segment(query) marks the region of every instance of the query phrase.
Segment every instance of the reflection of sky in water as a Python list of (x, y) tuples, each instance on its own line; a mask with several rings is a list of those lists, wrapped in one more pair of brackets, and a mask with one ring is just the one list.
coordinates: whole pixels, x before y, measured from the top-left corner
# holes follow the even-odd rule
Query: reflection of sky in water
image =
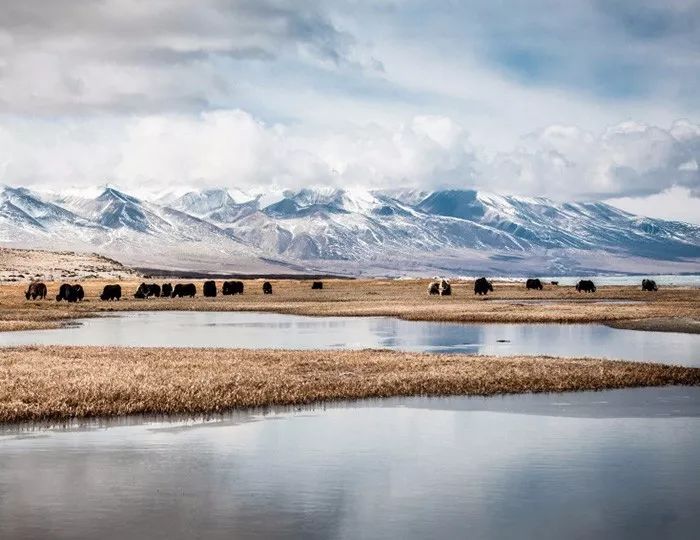
[(518, 354), (618, 358), (641, 361), (655, 361), (700, 366), (700, 335), (619, 330), (599, 325), (473, 324), (406, 321), (390, 318), (354, 317), (310, 317), (269, 313), (241, 312), (179, 312), (139, 312), (110, 317), (83, 320), (81, 325), (62, 329), (0, 333), (0, 345), (45, 344), (197, 347), (279, 348), (296, 349), (353, 348), (385, 348), (415, 351), (512, 355)]
[[(434, 406), (410, 406), (423, 400), (393, 400), (393, 406), (338, 407), (280, 414), (255, 422), (224, 421), (202, 426), (174, 428), (166, 424), (38, 433), (41, 437), (0, 437), (0, 519), (4, 538), (25, 537), (80, 538), (250, 538), (575, 538), (695, 538), (700, 522), (700, 448), (699, 389), (664, 389), (495, 398), (446, 398)], [(570, 417), (504, 413), (508, 410), (553, 408), (573, 397), (580, 409), (607, 403), (605, 416)], [(654, 418), (655, 404), (667, 394), (680, 410), (676, 417)], [(624, 418), (629, 409), (641, 406), (650, 416)]]

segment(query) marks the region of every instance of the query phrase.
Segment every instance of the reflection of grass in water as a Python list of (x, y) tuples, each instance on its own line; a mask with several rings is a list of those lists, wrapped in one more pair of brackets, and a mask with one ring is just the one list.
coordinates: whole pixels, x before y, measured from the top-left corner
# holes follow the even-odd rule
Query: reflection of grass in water
[(79, 347), (31, 347), (4, 349), (0, 358), (0, 421), (7, 422), (94, 416), (112, 416), (142, 413), (190, 414), (216, 412), (239, 407), (302, 404), (328, 400), (417, 395), (483, 395), (532, 392), (557, 392), (675, 384), (700, 385), (700, 369), (616, 361), (522, 357), (499, 358), (457, 355), (436, 355), (373, 350), (351, 351), (316, 351)]
[[(157, 299), (139, 300), (132, 298), (139, 281), (122, 282), (123, 298), (120, 302), (100, 302), (98, 297), (106, 281), (83, 281), (87, 300), (76, 305), (50, 300), (32, 302), (24, 299), (25, 284), (0, 284), (0, 331), (57, 327), (62, 321), (116, 311), (161, 310), (221, 311), (269, 311), (301, 315), (372, 316), (392, 316), (410, 320), (458, 322), (484, 322), (517, 323), (521, 322), (564, 323), (606, 322), (640, 319), (684, 317), (700, 321), (700, 289), (680, 288), (663, 288), (655, 293), (641, 292), (640, 287), (626, 286), (601, 287), (594, 294), (578, 293), (571, 287), (545, 285), (545, 291), (527, 291), (522, 284), (496, 283), (494, 293), (485, 298), (473, 295), (473, 281), (453, 282), (453, 297), (428, 296), (427, 292), (428, 280), (326, 280), (322, 291), (310, 291), (310, 281), (288, 280), (272, 280), (274, 295), (262, 295), (262, 280), (245, 280), (245, 294), (205, 299), (201, 295), (202, 280), (191, 280), (198, 285), (200, 296), (193, 299)], [(56, 293), (59, 283), (48, 283), (50, 297)], [(551, 300), (550, 304), (534, 304), (523, 300)], [(600, 301), (629, 301), (634, 303), (604, 303)], [(177, 280), (150, 280), (177, 284)]]

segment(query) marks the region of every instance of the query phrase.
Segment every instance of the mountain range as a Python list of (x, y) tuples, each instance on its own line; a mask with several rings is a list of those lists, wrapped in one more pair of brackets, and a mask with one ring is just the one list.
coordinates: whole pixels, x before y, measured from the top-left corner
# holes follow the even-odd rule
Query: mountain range
[(500, 195), (470, 190), (354, 190), (319, 188), (253, 194), (223, 189), (211, 189), (144, 200), (107, 186), (97, 197), (39, 193), (22, 187), (0, 186), (0, 246), (96, 252), (136, 267), (219, 273), (331, 273), (349, 275), (472, 275), (485, 273), (503, 275), (579, 275), (599, 273), (668, 273), (700, 271), (700, 225), (635, 216), (602, 202), (558, 203), (548, 199)]

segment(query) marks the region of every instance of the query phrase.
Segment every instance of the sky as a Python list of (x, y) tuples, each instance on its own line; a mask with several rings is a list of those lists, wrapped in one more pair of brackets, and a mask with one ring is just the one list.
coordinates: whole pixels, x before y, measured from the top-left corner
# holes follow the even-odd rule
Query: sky
[(0, 0), (0, 183), (59, 191), (112, 183), (137, 194), (183, 188), (280, 189), (320, 185), (350, 188), (465, 188), (566, 200), (605, 200), (635, 213), (700, 223), (700, 0), (461, 1), (375, 0), (316, 1), (236, 0), (106, 0), (90, 2), (75, 0)]

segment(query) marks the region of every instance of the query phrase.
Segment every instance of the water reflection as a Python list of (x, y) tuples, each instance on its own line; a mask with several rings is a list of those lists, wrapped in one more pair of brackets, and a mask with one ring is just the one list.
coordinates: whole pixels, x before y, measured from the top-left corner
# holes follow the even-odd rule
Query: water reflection
[[(441, 401), (417, 399), (293, 412), (280, 412), (253, 422), (224, 420), (220, 423), (177, 429), (168, 424), (145, 424), (89, 430), (49, 431), (36, 438), (0, 436), (0, 522), (4, 538), (313, 538), (558, 538), (581, 537), (622, 538), (695, 538), (700, 522), (700, 446), (699, 389), (669, 388), (664, 389), (496, 398), (447, 398)], [(534, 409), (557, 411), (575, 395), (576, 409), (605, 410), (605, 415), (535, 414)], [(655, 403), (671, 403), (678, 409), (674, 417), (654, 418)], [(648, 415), (625, 417), (632, 409), (646, 410)], [(508, 413), (525, 408), (534, 414)]]
[(614, 329), (599, 325), (467, 324), (410, 321), (378, 317), (310, 317), (269, 313), (239, 312), (153, 312), (126, 313), (119, 316), (83, 320), (80, 325), (54, 330), (10, 332), (0, 333), (0, 346), (31, 344), (58, 344), (136, 346), (272, 348), (301, 349), (334, 348), (338, 349), (379, 348), (446, 353), (469, 353), (495, 355), (521, 354), (563, 356), (584, 356), (670, 363), (700, 367), (700, 335), (635, 331)]

